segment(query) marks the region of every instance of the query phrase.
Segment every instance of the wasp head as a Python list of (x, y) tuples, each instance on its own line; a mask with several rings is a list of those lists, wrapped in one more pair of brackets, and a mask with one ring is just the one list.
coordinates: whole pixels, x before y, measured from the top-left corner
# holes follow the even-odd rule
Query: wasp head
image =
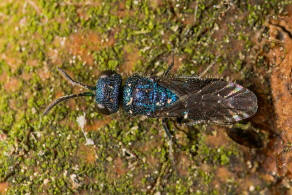
[(121, 89), (122, 79), (120, 75), (113, 71), (105, 71), (100, 74), (100, 75), (96, 85), (96, 97), (95, 95), (97, 106), (100, 112), (108, 115), (117, 112), (119, 108), (119, 98), (121, 93)]

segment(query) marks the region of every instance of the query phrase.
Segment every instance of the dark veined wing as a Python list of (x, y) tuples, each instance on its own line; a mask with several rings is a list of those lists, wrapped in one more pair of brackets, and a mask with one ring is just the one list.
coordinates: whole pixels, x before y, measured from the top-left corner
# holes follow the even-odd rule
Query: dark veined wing
[(187, 119), (195, 123), (206, 122), (212, 122), (222, 124), (227, 124), (236, 122), (253, 116), (256, 112), (258, 107), (257, 104), (257, 99), (254, 93), (238, 84), (218, 79), (202, 79), (194, 77), (183, 77), (181, 78), (163, 78), (157, 82), (159, 85), (169, 89), (178, 95), (179, 100), (170, 106), (166, 107), (155, 112), (155, 117), (177, 117)]

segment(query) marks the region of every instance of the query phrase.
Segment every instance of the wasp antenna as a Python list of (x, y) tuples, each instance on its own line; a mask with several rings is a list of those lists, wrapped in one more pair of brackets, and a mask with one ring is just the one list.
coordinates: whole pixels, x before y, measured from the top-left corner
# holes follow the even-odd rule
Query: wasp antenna
[(43, 113), (43, 115), (46, 115), (53, 107), (62, 102), (73, 98), (84, 96), (94, 96), (96, 95), (90, 92), (84, 92), (82, 93), (76, 94), (66, 95), (68, 96), (63, 96), (55, 100), (47, 106)]
[(97, 88), (94, 86), (90, 86), (74, 80), (63, 70), (60, 68), (58, 68), (58, 70), (67, 81), (74, 86), (75, 85), (77, 85), (83, 88), (85, 88), (90, 90), (94, 90)]

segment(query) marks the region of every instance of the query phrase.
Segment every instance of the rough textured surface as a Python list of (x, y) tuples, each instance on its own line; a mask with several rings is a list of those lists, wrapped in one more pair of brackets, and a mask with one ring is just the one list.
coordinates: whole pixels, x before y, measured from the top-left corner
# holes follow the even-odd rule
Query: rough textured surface
[(279, 43), (280, 45), (271, 49), (271, 50), (267, 56), (270, 61), (276, 65), (272, 68), (271, 79), (271, 89), (273, 101), (275, 112), (275, 128), (281, 139), (280, 142), (278, 137), (274, 139), (279, 141), (272, 142), (273, 150), (271, 150), (276, 157), (276, 164), (278, 164), (278, 171), (281, 176), (286, 176), (291, 179), (292, 177), (292, 155), (291, 151), (292, 135), (292, 12), (292, 6), (288, 6), (287, 10), (289, 14), (276, 20), (271, 20), (269, 24), (270, 30), (271, 40)]
[[(159, 0), (145, 1), (128, 0), (124, 1), (92, 0), (85, 1), (71, 0), (28, 0), (24, 1), (2, 0), (0, 6), (0, 193), (15, 194), (120, 194), (124, 193), (139, 194), (283, 194), (291, 192), (291, 117), (291, 54), (291, 14), (291, 7), (285, 8), (289, 1), (269, 0), (248, 1), (230, 0), (164, 1)], [(80, 92), (79, 88), (69, 86), (56, 71), (57, 67), (63, 68), (75, 79), (83, 83), (94, 85), (100, 72), (107, 70), (115, 70), (124, 77), (134, 73), (145, 75), (161, 75), (167, 68), (172, 59), (173, 52), (175, 65), (172, 75), (187, 75), (204, 73), (205, 77), (215, 77), (237, 82), (255, 92), (259, 101), (259, 112), (246, 124), (237, 124), (238, 128), (248, 129), (252, 126), (259, 133), (264, 142), (263, 149), (251, 149), (236, 144), (226, 135), (225, 127), (213, 125), (187, 126), (171, 121), (169, 126), (180, 147), (170, 144), (163, 131), (159, 120), (143, 117), (129, 117), (122, 112), (107, 116), (98, 113), (93, 98), (74, 99), (57, 106), (52, 113), (44, 117), (40, 115), (47, 104), (56, 98), (67, 94)], [(81, 115), (86, 120), (84, 131), (76, 124)]]
[(126, 111), (129, 115), (141, 115), (154, 116), (156, 111), (166, 108), (173, 104), (178, 100), (178, 96), (172, 91), (167, 88), (160, 86), (157, 81), (151, 78), (143, 77), (136, 75), (127, 78), (123, 90), (123, 95), (122, 97), (123, 105), (122, 109)]

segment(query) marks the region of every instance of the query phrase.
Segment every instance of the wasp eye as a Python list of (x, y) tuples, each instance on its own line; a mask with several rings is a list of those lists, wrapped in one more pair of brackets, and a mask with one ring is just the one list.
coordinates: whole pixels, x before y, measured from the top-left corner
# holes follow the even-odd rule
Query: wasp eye
[(121, 88), (122, 79), (120, 75), (113, 71), (105, 71), (100, 74), (100, 75), (96, 85), (96, 101), (98, 109), (101, 113), (109, 115), (110, 114), (117, 112), (119, 107), (119, 100)]

